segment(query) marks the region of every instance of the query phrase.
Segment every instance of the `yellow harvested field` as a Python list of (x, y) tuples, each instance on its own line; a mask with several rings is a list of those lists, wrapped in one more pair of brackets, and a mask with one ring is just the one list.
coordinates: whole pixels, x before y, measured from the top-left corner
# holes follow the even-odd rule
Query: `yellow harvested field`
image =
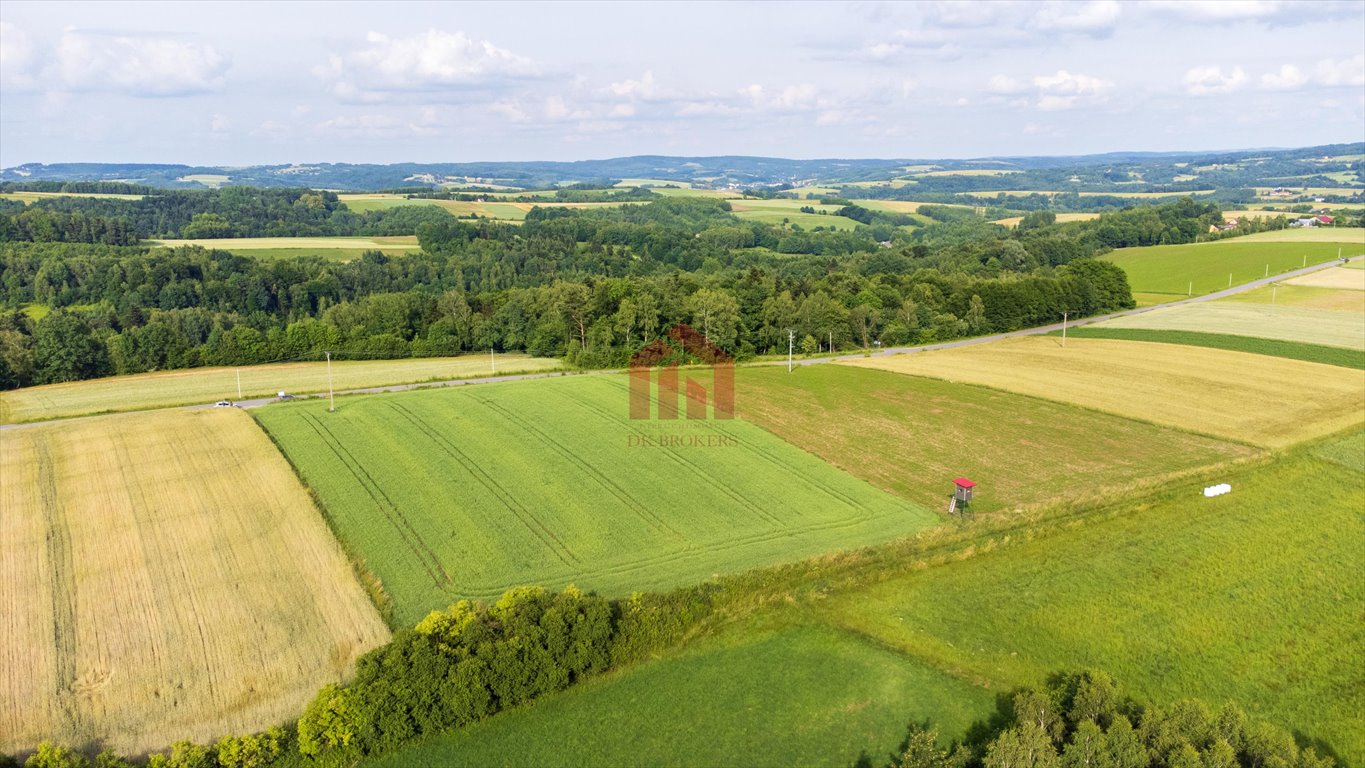
[(358, 655), (387, 640), (388, 631), (304, 488), (264, 432), (241, 410), (226, 410), (109, 417), (68, 424), (8, 430), (0, 434), (0, 698), (0, 752), (27, 750), (45, 738), (71, 745), (98, 744), (128, 755), (162, 747), (179, 738), (205, 743), (225, 734), (251, 732), (294, 718), (321, 685), (345, 678)]
[[(1079, 221), (1085, 221), (1099, 218), (1100, 213), (1064, 213), (1056, 213), (1056, 223), (1063, 223)], [(995, 220), (990, 222), (1011, 228), (1015, 227), (1021, 222), (1023, 217), (1011, 217), (1003, 219)]]
[[(238, 399), (237, 380), (240, 372), (242, 398), (272, 397), (281, 391), (291, 394), (325, 393), (328, 389), (327, 367), (323, 361), (313, 361), (225, 368), (206, 368), (175, 370), (24, 388), (0, 392), (0, 423), (19, 423), (91, 414), (140, 410)], [(561, 366), (559, 359), (530, 357), (522, 354), (502, 354), (496, 356), (496, 369), (487, 353), (451, 357), (332, 362), (332, 382), (336, 391), (399, 384), (551, 370)]]
[(910, 201), (882, 200), (868, 200), (858, 199), (850, 201), (860, 206), (873, 210), (912, 214), (917, 213), (920, 206), (927, 205), (933, 205), (951, 208), (972, 209), (973, 206), (962, 204), (951, 204), (929, 203)]
[(114, 199), (137, 200), (143, 199), (144, 195), (138, 194), (91, 193), (39, 192), (21, 191), (15, 192), (0, 193), (0, 199), (12, 199), (28, 204), (44, 199), (67, 197), (80, 197)]
[[(1263, 303), (1218, 301), (1179, 305), (1098, 323), (1094, 327), (1192, 331), (1284, 340), (1348, 348), (1365, 352), (1365, 304), (1358, 304), (1357, 312), (1336, 311), (1277, 303), (1273, 305)], [(1365, 301), (1358, 293), (1357, 302)]]
[[(1360, 291), (1355, 290), (1284, 284), (1264, 286), (1218, 300), (1218, 304), (1233, 303), (1246, 303), (1305, 308), (1340, 312), (1365, 314), (1365, 298)], [(1359, 270), (1344, 270), (1352, 273)]]
[(1365, 422), (1365, 379), (1358, 370), (1256, 354), (1162, 343), (1072, 338), (1063, 349), (1058, 337), (1034, 336), (915, 354), (866, 358), (846, 363), (953, 381), (967, 382), (1092, 408), (1168, 426), (1270, 447), (1284, 446)]
[[(1365, 270), (1340, 267), (1334, 267), (1284, 281), (1289, 285), (1317, 287), (1356, 291), (1365, 291)], [(1365, 311), (1365, 304), (1360, 307)]]
[(148, 241), (153, 245), (172, 247), (191, 245), (230, 251), (272, 249), (370, 249), (388, 251), (421, 250), (415, 236), (392, 236), (388, 237), (268, 237), (244, 238), (175, 239), (157, 240)]

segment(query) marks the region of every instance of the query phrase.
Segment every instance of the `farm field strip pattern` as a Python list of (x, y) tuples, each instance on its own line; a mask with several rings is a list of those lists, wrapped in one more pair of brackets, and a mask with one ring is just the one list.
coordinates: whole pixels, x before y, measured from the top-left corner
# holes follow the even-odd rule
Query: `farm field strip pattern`
[[(333, 415), (310, 403), (271, 406), (254, 412), (319, 495), (340, 535), (382, 581), (395, 604), (397, 622), (406, 623), (459, 597), (495, 597), (508, 587), (529, 583), (555, 586), (570, 583), (607, 593), (672, 586), (723, 571), (746, 568), (907, 535), (937, 520), (931, 512), (878, 491), (740, 421), (720, 428), (739, 443), (725, 448), (662, 449), (626, 445), (636, 428), (625, 419), (627, 398), (621, 376), (606, 375), (513, 382), (497, 388), (459, 388), (351, 399)], [(379, 500), (400, 511), (451, 577), (448, 584), (435, 584), (420, 555), (384, 517), (391, 513)], [(338, 455), (311, 425), (313, 420), (328, 423), (330, 438), (345, 446), (349, 456)], [(370, 493), (352, 469), (363, 465), (384, 496)]]
[(1148, 342), (1085, 338), (1072, 339), (1064, 349), (1056, 337), (1029, 336), (927, 353), (858, 359), (845, 363), (934, 378), (972, 383), (1095, 409), (1171, 427), (1267, 447), (1279, 447), (1344, 429), (1365, 419), (1359, 405), (1365, 395), (1365, 384), (1357, 371), (1341, 367), (1240, 352)]
[(1116, 328), (1195, 331), (1293, 341), (1365, 351), (1365, 295), (1361, 295), (1361, 307), (1357, 313), (1292, 306), (1258, 304), (1242, 301), (1222, 301), (1188, 304), (1105, 321), (1090, 326), (1096, 328)]
[(161, 748), (177, 738), (211, 741), (225, 734), (255, 731), (296, 715), (320, 685), (339, 680), (357, 656), (385, 640), (388, 633), (307, 494), (268, 439), (246, 414), (233, 410), (104, 417), (19, 431), (0, 439), (0, 585), (0, 751), (29, 748), (45, 737), (73, 744), (98, 742), (126, 754)]

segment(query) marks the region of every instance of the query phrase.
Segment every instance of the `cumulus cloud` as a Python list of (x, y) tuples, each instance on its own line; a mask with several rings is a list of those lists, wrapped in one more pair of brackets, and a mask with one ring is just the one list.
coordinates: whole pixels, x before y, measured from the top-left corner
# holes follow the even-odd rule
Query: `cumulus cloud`
[(529, 77), (539, 74), (537, 66), (529, 59), (497, 46), (490, 41), (473, 39), (461, 31), (449, 32), (433, 29), (409, 38), (391, 38), (381, 33), (371, 31), (366, 37), (367, 46), (359, 51), (329, 57), (328, 63), (314, 70), (316, 75), (332, 83), (334, 93), (344, 98), (375, 98), (385, 93), (430, 91), (487, 86), (510, 78)]
[(165, 37), (91, 33), (68, 29), (62, 36), (55, 53), (55, 72), (65, 90), (80, 92), (93, 91), (113, 91), (139, 96), (178, 96), (212, 91), (221, 88), (229, 60), (211, 46)]
[(38, 62), (38, 52), (36, 47), (22, 30), (9, 22), (0, 22), (0, 87), (7, 89), (24, 90), (35, 87)]
[(1297, 66), (1286, 64), (1281, 67), (1279, 71), (1265, 74), (1260, 79), (1260, 86), (1267, 90), (1292, 90), (1300, 88), (1308, 82), (1307, 78)]
[(1352, 86), (1357, 87), (1365, 85), (1365, 54), (1358, 54), (1352, 58), (1336, 60), (1324, 60), (1319, 62), (1315, 72), (1318, 82), (1326, 86)]
[(314, 128), (314, 132), (321, 135), (374, 138), (389, 138), (401, 136), (432, 136), (437, 134), (435, 111), (429, 108), (423, 108), (412, 118), (407, 119), (387, 113), (375, 114), (343, 115), (317, 123)]
[(658, 92), (655, 80), (651, 71), (646, 71), (640, 79), (628, 79), (610, 84), (607, 89), (616, 97), (649, 99), (655, 97)]
[(1037, 105), (1039, 109), (1048, 110), (1069, 109), (1082, 100), (1101, 100), (1113, 86), (1112, 82), (1082, 74), (1074, 74), (1064, 70), (1060, 70), (1053, 75), (1035, 77), (1032, 82), (1040, 95)]
[(1157, 11), (1193, 20), (1218, 21), (1261, 20), (1269, 19), (1285, 13), (1289, 8), (1289, 4), (1280, 0), (1154, 0), (1146, 6)]
[(1204, 66), (1190, 69), (1186, 73), (1183, 81), (1186, 91), (1193, 95), (1200, 95), (1220, 93), (1227, 93), (1239, 90), (1245, 86), (1248, 79), (1244, 70), (1239, 66), (1234, 66), (1229, 73), (1224, 74), (1221, 67), (1215, 66)]
[(1045, 31), (1077, 32), (1100, 36), (1112, 33), (1123, 11), (1117, 0), (1093, 0), (1084, 3), (1064, 2), (1053, 0), (1043, 4), (1029, 21), (1029, 26), (1034, 29)]
[(987, 84), (987, 90), (991, 93), (1003, 95), (1010, 95), (1022, 93), (1028, 90), (1028, 86), (1024, 83), (1012, 77), (1005, 75), (994, 75)]

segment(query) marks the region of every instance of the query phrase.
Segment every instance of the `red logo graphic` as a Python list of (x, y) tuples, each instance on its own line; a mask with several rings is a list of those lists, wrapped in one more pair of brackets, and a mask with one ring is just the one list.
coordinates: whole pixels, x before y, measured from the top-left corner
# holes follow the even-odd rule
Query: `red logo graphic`
[[(656, 339), (632, 355), (629, 365), (630, 387), (630, 419), (646, 420), (652, 417), (652, 370), (658, 368), (657, 418), (661, 420), (675, 420), (679, 418), (679, 395), (686, 396), (685, 412), (687, 419), (708, 419), (708, 399), (714, 419), (733, 419), (735, 414), (734, 393), (734, 361), (728, 353), (711, 343), (702, 335), (686, 324), (679, 324), (669, 329), (665, 337)], [(679, 383), (680, 364), (693, 359), (698, 360), (711, 370), (711, 391), (700, 381), (688, 375), (681, 388)]]

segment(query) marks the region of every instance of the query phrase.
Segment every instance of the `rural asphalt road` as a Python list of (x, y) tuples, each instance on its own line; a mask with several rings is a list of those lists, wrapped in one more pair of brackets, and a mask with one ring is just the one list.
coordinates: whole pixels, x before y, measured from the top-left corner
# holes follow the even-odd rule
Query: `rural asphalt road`
[[(868, 356), (885, 356), (954, 348), (991, 342), (1009, 338), (1045, 334), (1061, 330), (1062, 322), (1015, 331), (927, 345), (891, 347), (875, 351), (795, 360), (793, 364), (803, 366), (862, 359)], [(1079, 319), (1065, 324), (1072, 328), (1185, 304), (1215, 300), (1288, 279), (1336, 266), (1343, 262), (1333, 261), (1297, 269), (1211, 293), (1157, 305)], [(550, 372), (518, 374), (383, 386), (336, 391), (337, 396), (393, 392), (417, 389), (483, 384), (574, 375), (620, 373), (620, 370), (577, 372)], [(237, 401), (234, 405), (244, 408), (254, 408), (278, 402), (278, 398), (269, 397)], [(54, 420), (0, 425), (0, 430), (5, 430), (71, 421), (76, 419)], [(187, 409), (214, 408), (214, 404), (197, 404), (186, 406), (172, 406)], [(325, 399), (325, 394), (300, 395), (298, 399)], [(1365, 257), (1356, 256), (1343, 261), (1355, 261)], [(763, 365), (780, 365), (782, 361), (773, 361)]]

